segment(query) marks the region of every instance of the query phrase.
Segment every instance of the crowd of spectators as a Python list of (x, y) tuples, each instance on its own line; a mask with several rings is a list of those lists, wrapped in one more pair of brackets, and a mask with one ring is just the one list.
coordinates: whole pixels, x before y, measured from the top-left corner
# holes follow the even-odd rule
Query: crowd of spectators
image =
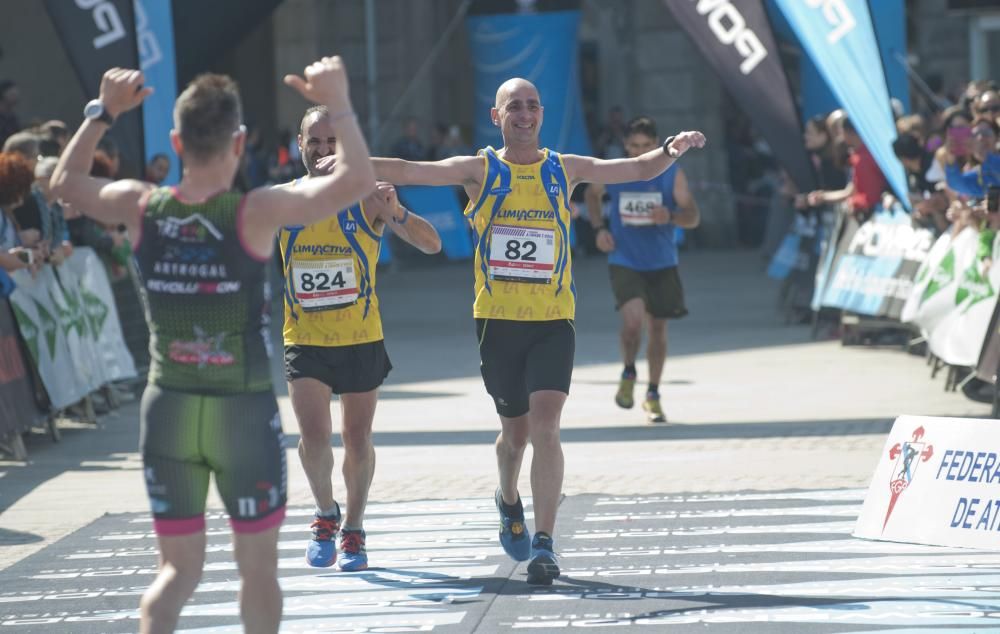
[[(100, 224), (56, 197), (49, 184), (58, 160), (69, 139), (69, 129), (66, 123), (55, 120), (35, 122), (28, 119), (23, 123), (17, 111), (19, 98), (17, 85), (8, 81), (0, 81), (0, 302), (17, 287), (11, 274), (23, 270), (35, 277), (43, 267), (53, 267), (57, 276), (76, 247), (91, 247), (105, 265), (122, 320), (136, 331), (125, 337), (137, 362), (145, 361), (147, 334), (142, 317), (134, 270), (131, 266), (131, 246), (124, 227)], [(101, 140), (92, 165), (92, 174), (114, 179), (121, 169), (121, 158), (117, 145), (109, 135)], [(144, 177), (151, 182), (163, 182), (170, 169), (170, 157), (161, 154), (152, 157), (145, 169)], [(128, 389), (118, 386), (106, 386), (104, 405), (133, 397)], [(71, 407), (70, 414), (81, 414), (83, 405)]]
[[(923, 112), (905, 115), (896, 103), (896, 138), (891, 148), (904, 167), (914, 227), (928, 228), (936, 237), (950, 231), (954, 235), (972, 225), (980, 232), (981, 269), (986, 270), (991, 264), (993, 240), (1000, 225), (1000, 213), (988, 213), (986, 199), (989, 187), (1000, 186), (1000, 95), (994, 81), (971, 82), (953, 104), (938, 94)], [(889, 207), (895, 202), (895, 197), (879, 167), (843, 110), (837, 110), (825, 116), (815, 116), (805, 123), (804, 142), (815, 168), (820, 188), (811, 192), (797, 192), (787, 177), (782, 198), (777, 204), (804, 216), (816, 217), (832, 211), (846, 214), (846, 221), (859, 224), (867, 220), (878, 206)], [(992, 399), (992, 391), (977, 380), (969, 380), (963, 390), (968, 396), (982, 400)]]

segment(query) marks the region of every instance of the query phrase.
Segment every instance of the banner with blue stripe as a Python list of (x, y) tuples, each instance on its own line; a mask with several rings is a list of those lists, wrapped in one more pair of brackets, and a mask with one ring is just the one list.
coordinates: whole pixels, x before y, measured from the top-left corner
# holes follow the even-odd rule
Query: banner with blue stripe
[(929, 230), (913, 226), (911, 217), (898, 206), (890, 211), (879, 210), (851, 236), (843, 255), (833, 264), (832, 273), (822, 297), (822, 307), (837, 308), (864, 315), (900, 319), (904, 305), (912, 290), (916, 273), (934, 242), (933, 236)]
[(135, 22), (141, 69), (144, 73), (146, 84), (154, 88), (154, 93), (145, 100), (142, 107), (146, 163), (156, 154), (164, 154), (170, 158), (171, 166), (165, 184), (176, 184), (179, 180), (180, 168), (179, 161), (170, 144), (169, 133), (172, 126), (173, 105), (177, 95), (177, 86), (175, 52), (171, 0), (134, 0)]
[[(473, 256), (473, 248), (469, 225), (463, 215), (455, 189), (451, 187), (425, 186), (402, 186), (397, 188), (397, 193), (402, 204), (428, 221), (439, 233), (442, 243), (442, 249), (447, 257), (452, 260), (467, 259)], [(387, 246), (383, 240), (383, 249)]]
[(540, 130), (540, 145), (559, 152), (586, 155), (592, 152), (583, 114), (579, 78), (577, 37), (580, 15), (579, 11), (556, 11), (534, 14), (477, 15), (467, 19), (467, 29), (474, 67), (475, 121), (474, 140), (477, 147), (502, 147), (500, 131), (491, 121), (489, 113), (494, 104), (496, 91), (503, 82), (514, 77), (521, 77), (530, 81), (537, 87), (546, 115), (546, 122)]

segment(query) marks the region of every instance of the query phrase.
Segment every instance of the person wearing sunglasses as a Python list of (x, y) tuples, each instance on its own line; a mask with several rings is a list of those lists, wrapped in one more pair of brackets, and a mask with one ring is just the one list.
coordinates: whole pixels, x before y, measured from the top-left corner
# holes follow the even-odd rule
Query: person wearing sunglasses
[(997, 152), (997, 140), (1000, 136), (1000, 126), (992, 119), (980, 116), (972, 123), (969, 147), (969, 161), (971, 168), (963, 170), (957, 162), (947, 165), (945, 169), (947, 187), (958, 194), (976, 198), (983, 198), (990, 186), (1000, 185), (1000, 156)]

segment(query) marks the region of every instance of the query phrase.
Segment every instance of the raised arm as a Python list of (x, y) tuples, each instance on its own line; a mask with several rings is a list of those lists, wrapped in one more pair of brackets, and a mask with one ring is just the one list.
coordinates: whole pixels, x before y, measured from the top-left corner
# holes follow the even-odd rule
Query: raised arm
[(397, 185), (463, 186), (480, 185), (484, 175), (484, 158), (477, 156), (458, 156), (432, 162), (418, 161), (410, 161), (392, 158), (373, 158), (372, 161), (377, 179)]
[(107, 116), (102, 119), (86, 118), (66, 147), (51, 177), (51, 186), (57, 196), (69, 202), (89, 216), (105, 224), (124, 224), (134, 232), (137, 228), (141, 199), (154, 185), (131, 179), (114, 181), (90, 176), (94, 154), (99, 141), (117, 116), (139, 105), (153, 90), (148, 87), (143, 88), (143, 76), (140, 71), (114, 68), (107, 71), (102, 78), (99, 99)]
[(375, 186), (374, 175), (366, 143), (361, 133), (349, 96), (346, 69), (339, 57), (325, 57), (305, 68), (305, 77), (285, 76), (285, 83), (296, 89), (307, 99), (314, 103), (327, 105), (336, 137), (336, 163), (329, 175), (305, 179), (293, 188), (263, 188), (255, 190), (248, 195), (245, 211), (247, 224), (246, 237), (263, 253), (271, 243), (274, 231), (285, 225), (310, 224), (332, 215), (365, 197)]
[(686, 131), (667, 139), (661, 147), (634, 158), (604, 160), (591, 157), (572, 155), (564, 155), (563, 160), (568, 177), (573, 185), (586, 182), (591, 183), (609, 184), (649, 180), (661, 174), (672, 165), (674, 161), (690, 149), (704, 147), (706, 140), (702, 132)]

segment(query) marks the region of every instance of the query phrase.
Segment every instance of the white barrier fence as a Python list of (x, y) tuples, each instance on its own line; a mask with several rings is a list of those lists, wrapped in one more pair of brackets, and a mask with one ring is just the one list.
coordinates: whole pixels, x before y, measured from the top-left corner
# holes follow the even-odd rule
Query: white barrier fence
[(74, 250), (73, 254), (59, 267), (45, 266), (33, 277), (25, 271), (18, 271), (12, 276), (18, 286), (8, 299), (14, 311), (20, 333), (25, 341), (54, 408), (61, 409), (73, 404), (108, 382), (136, 377), (135, 363), (125, 344), (112, 290), (103, 265), (92, 249), (82, 247)]

